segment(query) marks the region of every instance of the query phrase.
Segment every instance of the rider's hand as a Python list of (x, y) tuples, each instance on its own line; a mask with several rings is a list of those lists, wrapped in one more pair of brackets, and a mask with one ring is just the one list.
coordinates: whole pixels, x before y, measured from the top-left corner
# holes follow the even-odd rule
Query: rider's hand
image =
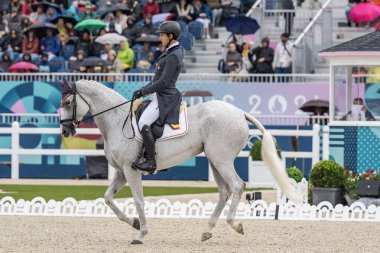
[(138, 99), (142, 97), (143, 95), (141, 90), (138, 90), (134, 91), (133, 95), (135, 99)]

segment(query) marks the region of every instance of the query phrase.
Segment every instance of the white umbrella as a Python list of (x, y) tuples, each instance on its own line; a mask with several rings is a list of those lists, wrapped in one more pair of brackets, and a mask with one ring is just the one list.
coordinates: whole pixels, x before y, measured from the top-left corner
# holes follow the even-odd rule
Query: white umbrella
[(123, 36), (120, 35), (116, 33), (107, 33), (95, 39), (96, 42), (103, 44), (111, 43), (112, 45), (121, 43), (119, 42), (128, 40)]

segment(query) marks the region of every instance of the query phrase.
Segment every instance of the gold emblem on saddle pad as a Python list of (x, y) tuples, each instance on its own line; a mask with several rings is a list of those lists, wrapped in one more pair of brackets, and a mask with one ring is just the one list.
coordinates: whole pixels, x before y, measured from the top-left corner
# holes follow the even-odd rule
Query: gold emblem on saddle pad
[(160, 64), (157, 64), (157, 70), (160, 70)]
[(179, 130), (180, 129), (180, 125), (178, 124), (170, 124), (171, 128), (174, 130)]

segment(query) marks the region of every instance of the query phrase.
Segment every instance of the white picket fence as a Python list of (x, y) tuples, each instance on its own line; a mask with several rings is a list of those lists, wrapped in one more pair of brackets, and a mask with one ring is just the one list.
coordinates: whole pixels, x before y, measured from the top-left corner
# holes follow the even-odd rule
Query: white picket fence
[[(236, 219), (299, 220), (359, 221), (380, 221), (380, 208), (372, 205), (367, 208), (363, 203), (354, 203), (350, 206), (344, 206), (340, 204), (334, 207), (328, 202), (323, 202), (316, 206), (307, 204), (300, 206), (296, 206), (292, 203), (280, 204), (272, 203), (268, 204), (261, 199), (250, 204), (241, 202), (238, 207), (236, 215)], [(93, 201), (77, 201), (72, 198), (67, 198), (62, 201), (51, 200), (47, 201), (41, 197), (37, 197), (30, 201), (26, 201), (22, 199), (16, 201), (10, 196), (0, 199), (0, 216), (59, 216), (82, 217), (116, 217), (112, 210), (106, 205), (104, 199), (100, 198)], [(161, 199), (154, 202), (145, 201), (145, 213), (148, 218), (209, 218), (217, 204), (210, 202), (204, 203), (196, 198), (187, 202), (181, 202), (177, 201), (173, 203), (166, 199)], [(117, 205), (128, 217), (136, 217), (138, 216), (133, 199), (128, 199), (124, 201), (116, 200)], [(222, 219), (226, 218), (229, 208), (229, 202), (221, 214)]]

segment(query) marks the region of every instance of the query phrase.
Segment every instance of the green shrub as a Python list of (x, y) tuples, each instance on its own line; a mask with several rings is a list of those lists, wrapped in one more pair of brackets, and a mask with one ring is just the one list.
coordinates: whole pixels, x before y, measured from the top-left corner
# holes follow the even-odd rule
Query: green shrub
[(287, 173), (289, 177), (294, 179), (297, 183), (301, 181), (304, 176), (302, 172), (295, 166), (294, 166), (292, 167), (291, 167), (287, 169)]
[[(262, 141), (263, 140), (257, 140), (253, 145), (250, 151), (250, 155), (253, 161), (262, 161), (261, 151)], [(279, 146), (276, 142), (276, 145), (277, 153), (280, 159), (282, 158), (281, 153), (281, 151)]]
[(312, 169), (310, 175), (310, 179), (312, 186), (316, 187), (331, 188), (341, 188), (344, 186), (345, 178), (345, 171), (343, 167), (333, 161), (326, 160), (316, 163)]

